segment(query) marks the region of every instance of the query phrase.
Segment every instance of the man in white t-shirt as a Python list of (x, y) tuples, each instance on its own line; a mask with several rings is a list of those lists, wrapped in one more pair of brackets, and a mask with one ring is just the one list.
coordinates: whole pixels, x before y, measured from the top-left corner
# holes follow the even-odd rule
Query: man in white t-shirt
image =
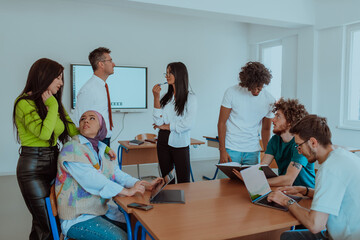
[[(218, 122), (218, 131), (220, 158), (221, 163), (232, 161), (250, 165), (259, 164), (260, 153), (261, 147), (259, 143), (259, 132), (261, 125), (261, 136), (264, 149), (265, 149), (270, 137), (271, 121), (273, 117), (272, 106), (275, 102), (274, 97), (268, 91), (263, 90), (263, 86), (269, 84), (272, 76), (269, 70), (262, 64), (258, 62), (248, 62), (241, 70), (239, 74), (240, 83), (227, 89), (223, 99)], [(222, 177), (220, 172), (220, 178)]]
[[(298, 151), (306, 157), (311, 164), (317, 160), (320, 166), (316, 175), (315, 190), (304, 186), (283, 187), (269, 194), (268, 200), (273, 201), (283, 206), (287, 206), (289, 210), (308, 230), (290, 231), (284, 232), (281, 237), (282, 240), (289, 239), (322, 239), (355, 240), (360, 239), (360, 229), (359, 225), (360, 219), (360, 192), (358, 186), (360, 179), (360, 158), (353, 153), (340, 148), (334, 149), (331, 140), (331, 133), (325, 119), (314, 115), (308, 115), (301, 120), (289, 130), (294, 135)], [(292, 194), (300, 194), (313, 198), (311, 209), (307, 209), (302, 207), (283, 193)]]
[(112, 60), (110, 54), (111, 52), (108, 48), (100, 47), (91, 52), (89, 55), (89, 60), (93, 69), (94, 74), (83, 86), (80, 90), (77, 96), (77, 100), (75, 110), (75, 123), (79, 123), (80, 118), (84, 112), (90, 110), (94, 110), (100, 113), (104, 118), (107, 130), (107, 135), (103, 142), (110, 147), (110, 140), (112, 133), (112, 129), (113, 125), (112, 120), (112, 115), (110, 103), (110, 96), (108, 93), (106, 81), (109, 76), (114, 73), (114, 68), (115, 64)]

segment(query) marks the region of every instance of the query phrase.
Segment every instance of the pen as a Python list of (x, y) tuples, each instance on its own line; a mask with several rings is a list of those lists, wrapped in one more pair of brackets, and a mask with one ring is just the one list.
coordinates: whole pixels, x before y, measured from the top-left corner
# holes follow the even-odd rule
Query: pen
[(168, 84), (168, 82), (164, 82), (164, 83), (157, 84), (160, 86), (166, 84)]

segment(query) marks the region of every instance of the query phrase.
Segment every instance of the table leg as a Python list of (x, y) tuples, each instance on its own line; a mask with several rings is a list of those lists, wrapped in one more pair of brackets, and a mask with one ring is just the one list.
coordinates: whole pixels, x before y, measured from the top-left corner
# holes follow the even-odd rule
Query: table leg
[(122, 161), (123, 153), (123, 149), (121, 145), (119, 145), (117, 154), (118, 160), (118, 162), (120, 170), (122, 170)]
[[(201, 177), (205, 180), (215, 180), (218, 172), (218, 168), (216, 168), (216, 170), (214, 174), (213, 178), (210, 178), (206, 176)], [(219, 162), (220, 164), (220, 159)]]
[(138, 179), (141, 179), (140, 175), (140, 171), (139, 164), (137, 164), (137, 169)]

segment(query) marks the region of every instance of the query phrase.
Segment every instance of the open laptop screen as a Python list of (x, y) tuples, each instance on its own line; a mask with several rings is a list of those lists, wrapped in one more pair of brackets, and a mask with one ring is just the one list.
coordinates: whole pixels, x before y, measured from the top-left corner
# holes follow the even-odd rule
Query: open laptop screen
[(156, 197), (156, 195), (158, 195), (165, 186), (174, 179), (174, 175), (175, 169), (174, 169), (170, 171), (168, 175), (167, 175), (163, 178), (164, 180), (163, 184), (159, 184), (152, 190), (150, 200)]
[(250, 195), (251, 199), (254, 203), (258, 198), (271, 192), (271, 188), (270, 187), (263, 171), (260, 165), (255, 165), (253, 166), (248, 168), (241, 171), (241, 174), (243, 178), (246, 187)]

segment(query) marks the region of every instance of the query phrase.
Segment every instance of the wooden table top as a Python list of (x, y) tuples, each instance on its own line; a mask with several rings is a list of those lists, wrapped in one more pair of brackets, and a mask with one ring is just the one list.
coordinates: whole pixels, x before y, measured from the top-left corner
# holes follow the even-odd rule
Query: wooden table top
[[(121, 140), (123, 141), (118, 141), (119, 144), (124, 147), (128, 149), (141, 149), (152, 148), (156, 148), (156, 144), (154, 143), (149, 142), (145, 141), (143, 144), (139, 145), (131, 145), (129, 144), (129, 140)], [(191, 138), (191, 141), (190, 145), (198, 145), (205, 144), (205, 142), (195, 139)]]
[[(157, 239), (226, 239), (240, 237), (284, 228), (299, 224), (298, 220), (293, 217), (290, 213), (257, 205), (251, 203), (249, 195), (243, 183), (239, 181), (227, 179), (221, 179), (217, 180), (173, 185), (168, 185), (165, 189), (184, 189), (186, 204), (154, 204), (154, 209), (147, 212), (126, 207), (127, 203), (136, 202), (149, 203), (149, 191), (143, 196), (124, 198), (116, 197), (115, 200), (129, 213), (133, 213), (136, 218), (139, 219), (149, 232)], [(303, 199), (300, 203), (306, 207), (310, 206), (311, 200)]]

